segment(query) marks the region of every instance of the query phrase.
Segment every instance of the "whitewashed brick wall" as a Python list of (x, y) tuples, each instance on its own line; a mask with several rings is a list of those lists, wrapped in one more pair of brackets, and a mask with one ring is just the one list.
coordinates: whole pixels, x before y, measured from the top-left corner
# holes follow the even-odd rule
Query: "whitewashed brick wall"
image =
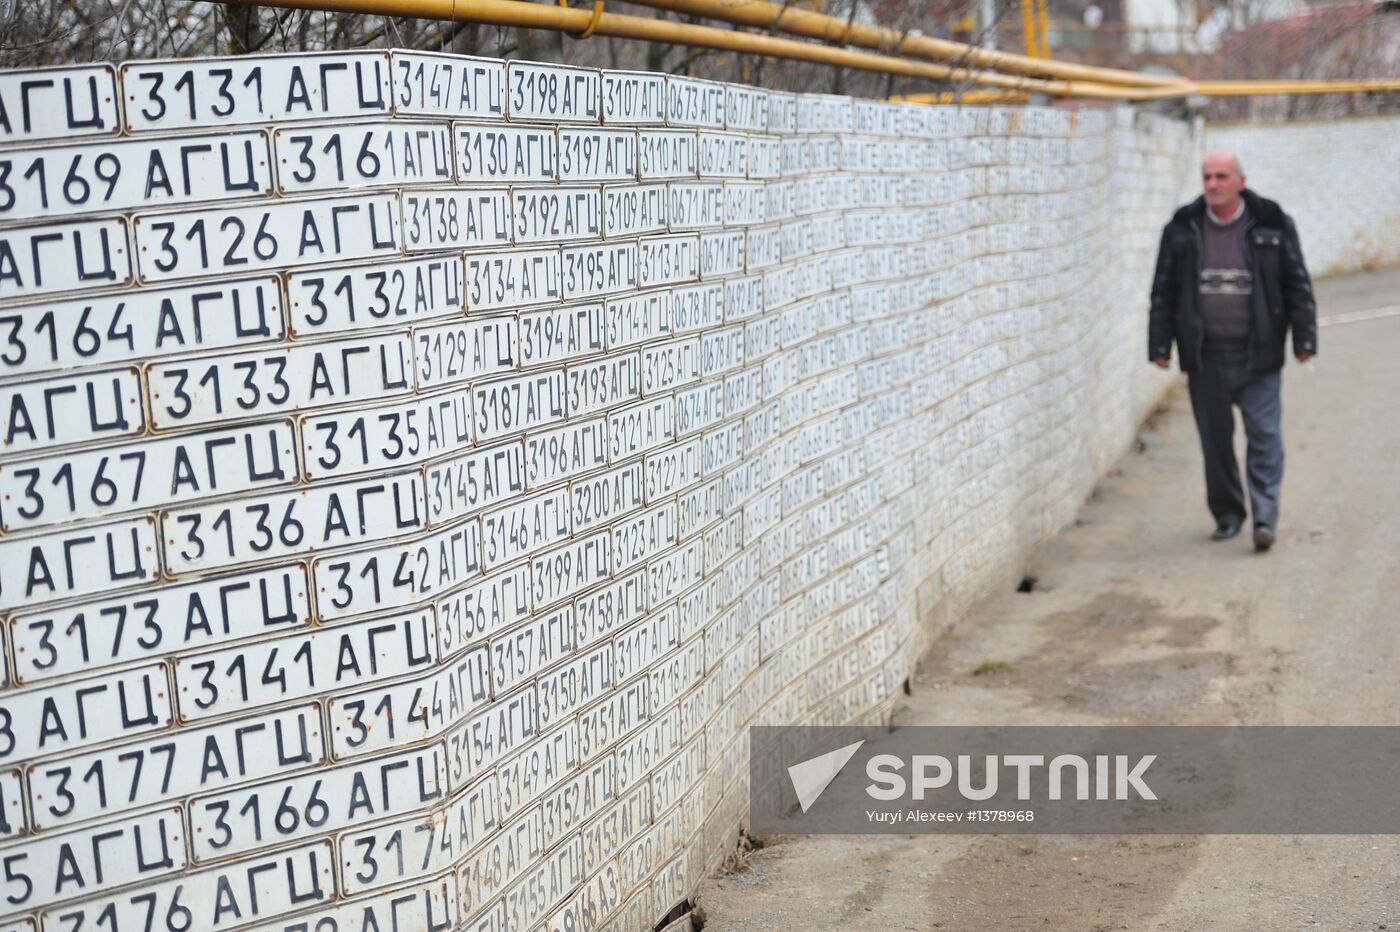
[(1280, 203), (1295, 220), (1308, 266), (1314, 276), (1400, 266), (1400, 237), (1395, 236), (1400, 220), (1400, 115), (1268, 124), (1210, 126), (1205, 136), (1209, 149), (1230, 149), (1241, 155), (1249, 187)]
[(1169, 378), (1143, 360), (1146, 296), (1158, 229), (1193, 181), (1200, 140), (1188, 126), (1132, 111), (925, 107), (763, 91), (687, 79), (394, 52), (361, 52), (0, 73), (0, 615), (0, 930), (400, 929), (651, 929), (730, 849), (747, 807), (747, 725), (880, 721), (927, 639), (991, 586), (1016, 577), (1030, 548), (1065, 524)]

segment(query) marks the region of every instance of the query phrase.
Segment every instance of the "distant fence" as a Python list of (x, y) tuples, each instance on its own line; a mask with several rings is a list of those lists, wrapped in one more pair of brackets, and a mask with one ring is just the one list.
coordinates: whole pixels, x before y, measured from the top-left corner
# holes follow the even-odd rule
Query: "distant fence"
[(1190, 127), (1133, 111), (928, 107), (775, 92), (688, 79), (403, 51), (130, 63), (0, 74), (0, 501), (4, 682), (0, 700), (0, 928), (33, 930), (390, 929), (648, 928), (679, 906), (732, 846), (746, 811), (749, 724), (880, 721), (929, 636), (991, 585), (1015, 577), (1028, 550), (1068, 521), (1165, 385), (1143, 359), (1145, 295), (1159, 228), (1196, 172)]

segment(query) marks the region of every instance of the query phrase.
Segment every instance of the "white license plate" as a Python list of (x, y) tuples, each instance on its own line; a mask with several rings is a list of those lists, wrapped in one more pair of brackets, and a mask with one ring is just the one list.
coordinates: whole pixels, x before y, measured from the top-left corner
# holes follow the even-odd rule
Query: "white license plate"
[(244, 131), (211, 136), (188, 136), (175, 139), (136, 139), (13, 150), (0, 157), (0, 220), (70, 216), (100, 211), (115, 213), (137, 209), (266, 196), (272, 191), (271, 161), (267, 135), (262, 131)]
[(171, 289), (143, 289), (95, 295), (80, 299), (0, 307), (0, 374), (18, 375), (146, 359), (196, 350), (216, 350), (283, 339), (281, 288), (276, 278), (235, 280)]
[[(748, 321), (745, 325), (745, 338), (746, 356), (752, 363), (771, 356), (778, 351), (780, 344), (779, 335), (780, 323), (776, 316), (767, 316)], [(768, 364), (780, 368), (785, 365), (785, 357), (779, 356)], [(765, 373), (765, 381), (770, 377)]]
[(503, 631), (490, 639), (491, 663), (494, 689), (497, 695), (508, 692), (527, 679), (532, 680), (541, 671), (570, 656), (573, 651), (573, 640), (576, 624), (573, 606), (567, 603), (548, 613)]
[(637, 135), (635, 131), (586, 127), (561, 127), (558, 132), (559, 162), (559, 181), (628, 181), (637, 179)]
[(667, 123), (672, 126), (690, 126), (714, 129), (723, 129), (725, 124), (725, 85), (717, 81), (667, 75)]
[(780, 254), (781, 228), (775, 225), (750, 228), (744, 232), (746, 238), (744, 255), (745, 261), (745, 270), (751, 272), (768, 268), (778, 263)]
[(614, 664), (611, 642), (606, 642), (595, 649), (580, 655), (568, 663), (553, 668), (539, 675), (538, 680), (540, 721), (543, 728), (564, 720), (584, 704), (600, 695), (603, 690), (611, 687)]
[[(636, 345), (659, 336), (668, 331), (671, 319), (670, 290), (658, 290), (611, 298), (606, 303), (607, 327), (606, 343), (609, 351)], [(639, 245), (639, 255), (644, 252)]]
[(539, 428), (563, 420), (569, 412), (566, 404), (564, 372), (559, 369), (528, 373), (510, 378), (474, 383), (470, 386), (475, 430), (479, 442)]
[(722, 322), (723, 317), (726, 282), (707, 282), (673, 289), (671, 331), (677, 334), (716, 327)]
[(666, 102), (665, 76), (654, 73), (604, 70), (602, 77), (602, 119), (605, 124), (623, 124), (636, 125), (664, 123)]
[(493, 251), (472, 251), (467, 258), (467, 308), (471, 311), (502, 309), (557, 302), (561, 296), (561, 272), (560, 251), (558, 247)]
[(674, 401), (670, 396), (664, 396), (612, 412), (608, 416), (608, 431), (610, 439), (609, 461), (615, 463), (651, 450), (672, 440), (675, 422)]
[(748, 177), (752, 179), (775, 179), (780, 177), (782, 169), (781, 144), (779, 136), (749, 136)]
[(603, 467), (607, 464), (607, 422), (601, 417), (545, 431), (535, 432), (525, 438), (524, 453), (527, 468), (527, 487), (532, 490)]
[(769, 94), (766, 90), (729, 84), (726, 86), (725, 113), (725, 125), (726, 129), (755, 132), (766, 132), (768, 125)]
[(10, 868), (0, 886), (7, 914), (27, 911), (88, 896), (125, 884), (151, 880), (183, 870), (187, 863), (185, 847), (186, 840), (180, 810), (175, 808), (34, 839), (4, 859)]
[[(367, 829), (360, 829), (344, 833), (337, 839), (343, 888), (349, 896), (447, 871), (498, 829), (496, 780), (492, 775), (469, 785), (441, 808), (428, 813)], [(450, 895), (445, 898), (455, 905), (457, 898), (454, 883), (441, 880), (422, 889), (439, 893), (444, 882)], [(404, 931), (447, 927), (425, 924), (401, 927)]]
[(487, 573), (518, 558), (538, 551), (568, 537), (570, 532), (569, 512), (566, 489), (560, 488), (534, 495), (486, 512), (482, 515), (483, 568)]
[(696, 234), (670, 236), (644, 237), (638, 240), (639, 270), (639, 287), (647, 287), (693, 281), (698, 278), (699, 238)]
[(705, 279), (721, 278), (742, 272), (744, 264), (744, 253), (745, 231), (741, 230), (728, 231), (702, 234), (700, 238), (700, 278)]
[(648, 604), (657, 605), (665, 602), (685, 591), (700, 579), (702, 562), (701, 545), (698, 540), (691, 540), (676, 550), (649, 561), (647, 566), (648, 582)]
[[(612, 556), (612, 572), (618, 573), (639, 565), (646, 557), (658, 550), (674, 546), (676, 539), (676, 502), (666, 502), (655, 506), (645, 512), (614, 524), (611, 529), (613, 551)], [(618, 680), (625, 679), (631, 672), (625, 674), (619, 670)]]
[(424, 528), (425, 522), (421, 474), (414, 472), (334, 485), (312, 485), (301, 491), (264, 494), (259, 500), (192, 507), (163, 512), (161, 520), (165, 543), (165, 565), (171, 576), (390, 538)]
[(743, 178), (747, 176), (747, 153), (748, 137), (738, 133), (710, 132), (700, 132), (698, 136), (699, 150), (699, 171), (702, 178)]
[(295, 267), (334, 259), (350, 260), (398, 253), (401, 243), (397, 195), (387, 193), (279, 202), (267, 205), (136, 215), (133, 221), (134, 237), (142, 281), (152, 282), (206, 275)]
[(701, 480), (702, 442), (698, 436), (689, 440), (663, 448), (657, 452), (646, 455), (644, 461), (646, 480), (646, 502), (650, 504), (665, 496), (685, 492)]
[(640, 362), (638, 354), (632, 354), (576, 364), (566, 368), (567, 410), (570, 417), (587, 415), (640, 397)]
[(389, 56), (383, 51), (354, 51), (160, 61), (126, 62), (120, 68), (126, 125), (129, 131), (186, 129), (216, 125), (340, 119), (389, 114)]
[(195, 861), (208, 861), (314, 835), (341, 830), (356, 822), (398, 816), (417, 809), (430, 807), (444, 798), (446, 783), (445, 758), (440, 744), (379, 759), (325, 769), (309, 774), (189, 800), (192, 849)]
[(555, 181), (559, 178), (559, 151), (556, 130), (551, 126), (533, 126), (454, 123), (455, 168), (458, 183)]
[(517, 368), (520, 340), (517, 319), (512, 314), (472, 316), (466, 321), (416, 328), (413, 332), (417, 385), (420, 391), (511, 371)]
[(603, 308), (600, 303), (521, 312), (519, 317), (521, 361), (525, 366), (553, 362), (561, 362), (597, 354), (603, 352)]
[(698, 177), (698, 140), (695, 130), (641, 129), (638, 134), (638, 158), (641, 178), (650, 181)]
[(182, 721), (193, 721), (323, 693), (371, 686), (377, 681), (428, 670), (437, 662), (436, 627), (431, 608), (414, 613), (380, 618), (332, 627), (318, 627), (304, 632), (177, 658), (174, 664), (174, 683)]
[[(435, 603), (439, 627), (439, 642), (444, 657), (451, 657), (472, 645), (480, 645), (493, 634), (524, 620), (531, 612), (529, 564), (523, 563), (496, 571), (483, 582), (464, 587)], [(466, 656), (471, 656), (475, 651), (467, 651)], [(484, 680), (489, 688), (489, 675)]]
[(487, 704), (490, 699), (490, 677), (487, 648), (484, 643), (460, 657), (445, 668), (410, 681), (338, 696), (329, 701), (330, 742), (332, 754), (339, 761), (404, 744), (419, 742), (439, 737), (452, 725)]
[(0, 541), (0, 598), (11, 610), (59, 600), (142, 586), (159, 578), (154, 518), (142, 516), (102, 526), (60, 530), (34, 537)]
[(648, 396), (673, 390), (698, 381), (700, 377), (700, 337), (696, 336), (686, 339), (673, 339), (646, 345), (642, 347), (642, 393)]
[(643, 507), (643, 483), (641, 462), (634, 462), (596, 475), (569, 481), (569, 488), (574, 533), (611, 521)]
[(459, 247), (504, 246), (511, 243), (511, 205), (505, 188), (486, 188), (482, 189), (411, 190), (401, 193), (404, 248), (409, 251), (423, 251)]
[(312, 563), (312, 578), (317, 594), (317, 610), (322, 621), (373, 611), (393, 609), (424, 601), (480, 575), (480, 532), (476, 521), (466, 521), (443, 528), (417, 540), (318, 559)]
[(659, 808), (668, 809), (699, 782), (704, 772), (704, 743), (699, 739), (694, 739), (669, 759), (660, 763), (651, 778), (652, 801)]
[(602, 238), (601, 188), (595, 186), (563, 188), (555, 187), (516, 187), (511, 188), (510, 212), (513, 217), (513, 240), (518, 244)]
[(715, 228), (723, 225), (723, 185), (718, 182), (671, 182), (669, 186), (668, 222), (671, 229), (677, 232)]
[(604, 235), (609, 238), (663, 232), (667, 231), (667, 187), (663, 184), (629, 184), (625, 185), (608, 185), (603, 188), (604, 208)]
[(743, 326), (733, 326), (718, 330), (711, 330), (701, 336), (700, 351), (700, 374), (707, 378), (724, 374), (743, 365)]
[(346, 189), (451, 182), (453, 178), (451, 147), (447, 128), (439, 123), (384, 120), (372, 123), (273, 130), (273, 141), (277, 159), (279, 194), (294, 194), (327, 191), (341, 192)]
[(0, 111), (6, 118), (0, 122), (0, 142), (9, 145), (47, 139), (118, 135), (121, 130), (118, 107), (115, 69), (108, 64), (25, 70), (9, 70), (0, 75)]
[(449, 731), (446, 737), (449, 765), (449, 782), (454, 789), (464, 785), (507, 756), (537, 734), (537, 695), (532, 683), (512, 694), (497, 698), (491, 706)]
[[(481, 911), (484, 905), (541, 859), (542, 820), (539, 810), (530, 810), (492, 835), (488, 842), (459, 868), (462, 905), (465, 912), (473, 915)], [(502, 926), (501, 928), (523, 928), (523, 926)]]
[(567, 246), (562, 249), (563, 273), (563, 295), (566, 300), (582, 299), (635, 290), (637, 282), (637, 245), (633, 240), (613, 243)]
[(478, 513), (484, 508), (509, 498), (523, 494), (525, 490), (525, 474), (523, 446), (519, 440), (477, 448), (424, 468), (425, 486), (430, 524), (438, 526)]
[(178, 799), (189, 795), (320, 765), (325, 759), (318, 705), (310, 704), (202, 727), (182, 728), (166, 735), (36, 765), (30, 771), (35, 825), (43, 831), (106, 814), (110, 815)]
[(797, 97), (794, 93), (774, 91), (769, 91), (769, 122), (768, 127), (770, 132), (789, 134), (797, 132), (796, 119)]
[[(578, 627), (575, 638), (576, 650), (580, 651), (602, 638), (607, 638), (639, 619), (647, 608), (645, 571), (639, 569), (623, 575), (614, 581), (577, 597), (574, 602)], [(591, 667), (595, 664), (601, 669), (588, 672), (585, 683), (597, 681), (602, 689), (611, 687), (614, 666), (610, 642), (605, 641), (598, 650), (580, 657)], [(586, 704), (601, 696), (601, 692), (595, 690), (583, 692), (578, 701)]]
[[(150, 927), (161, 932), (226, 928), (263, 921), (330, 902), (336, 896), (333, 879), (334, 859), (331, 840), (326, 840), (175, 877), (168, 880), (45, 912), (43, 918), (46, 928), (86, 929), (106, 925), (118, 930), (146, 929), (153, 916), (161, 923)], [(237, 920), (230, 914), (236, 909)]]
[(500, 60), (457, 55), (391, 50), (393, 103), (396, 114), (499, 119), (504, 118), (505, 68)]
[(726, 226), (750, 226), (763, 223), (766, 218), (766, 201), (764, 184), (760, 182), (726, 182), (724, 186), (724, 222)]
[[(560, 783), (567, 774), (577, 768), (578, 729), (574, 722), (565, 722), (552, 732), (535, 740), (498, 764), (496, 771), (499, 788), (499, 800), (502, 819), (509, 820), (538, 799), (546, 791)], [(545, 655), (547, 648), (541, 648), (539, 656)]]
[(56, 456), (0, 463), (0, 531), (9, 532), (132, 511), (153, 510), (168, 505), (297, 482), (295, 435), (290, 421), (274, 421), (240, 428), (75, 451)]
[[(725, 378), (725, 388), (724, 405), (727, 416), (732, 417), (749, 412), (760, 404), (763, 397), (763, 373), (760, 367), (751, 365), (729, 375)], [(760, 445), (749, 443), (748, 448), (751, 452)]]
[(99, 599), (59, 608), (21, 612), (10, 619), (10, 638), (16, 654), (15, 681), (27, 684), (73, 673), (282, 631), (311, 622), (306, 573), (301, 563), (267, 570), (209, 579), (187, 585), (170, 585), (142, 593)]
[(470, 445), (472, 439), (470, 406), (467, 398), (459, 391), (449, 391), (387, 405), (303, 416), (300, 420), (301, 428), (303, 473), (309, 480), (342, 477), (370, 470), (390, 470), (422, 462)]
[(548, 848), (580, 827), (616, 798), (615, 787), (622, 780), (620, 763), (626, 746), (619, 745), (616, 757), (611, 755), (600, 758), (576, 770), (567, 781), (549, 793), (541, 802), (544, 847)]
[(144, 419), (138, 372), (135, 368), (128, 368), (0, 386), (0, 414), (4, 419), (3, 433), (0, 437), (8, 454), (45, 450), (76, 443), (85, 443), (138, 435), (144, 431)]
[(295, 337), (338, 334), (348, 331), (414, 323), (463, 313), (463, 264), (461, 254), (452, 254), (295, 272), (285, 276), (292, 333)]
[(0, 299), (19, 298), (130, 284), (133, 280), (133, 265), (127, 243), (127, 228), (125, 219), (94, 219), (14, 228), (0, 232)]
[[(628, 628), (613, 639), (613, 652), (617, 663), (616, 682), (625, 683), (675, 648), (679, 621), (674, 605), (653, 613), (644, 620)], [(675, 533), (675, 502), (667, 502), (659, 508), (652, 508), (639, 517), (661, 514), (660, 509), (669, 508), (672, 533)]]
[(412, 350), (406, 333), (322, 343), (309, 343), (151, 366), (146, 373), (152, 408), (151, 424), (157, 430), (211, 422), (258, 413), (291, 412), (329, 405), (368, 401), (413, 390)]
[(531, 559), (532, 601), (536, 610), (544, 609), (559, 601), (571, 597), (608, 578), (611, 552), (608, 531), (603, 530), (580, 538), (553, 551), (537, 556)]
[(580, 756), (586, 760), (610, 749), (611, 743), (634, 732), (641, 725), (649, 685), (645, 677), (639, 677), (627, 684), (621, 684), (604, 698), (581, 711), (578, 720), (580, 743)]
[(72, 752), (88, 746), (120, 738), (131, 738), (168, 728), (174, 717), (163, 664), (154, 664), (89, 679), (19, 692), (0, 698), (0, 716), (9, 731), (8, 749), (0, 744), (0, 760), (24, 761), (61, 752)]
[(600, 122), (601, 73), (596, 69), (510, 60), (507, 65), (508, 116), (511, 121), (534, 120), (553, 122), (596, 123)]
[(858, 132), (890, 136), (899, 135), (899, 120), (901, 109), (900, 105), (883, 101), (865, 100), (855, 100), (855, 127)]

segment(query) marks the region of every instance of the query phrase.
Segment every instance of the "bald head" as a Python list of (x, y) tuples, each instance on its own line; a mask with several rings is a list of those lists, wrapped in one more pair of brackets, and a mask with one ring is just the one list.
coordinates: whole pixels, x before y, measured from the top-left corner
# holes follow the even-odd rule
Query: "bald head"
[(1218, 150), (1206, 156), (1202, 167), (1204, 197), (1210, 210), (1221, 219), (1227, 219), (1237, 212), (1242, 190), (1245, 186), (1245, 177), (1240, 160), (1236, 154), (1227, 150)]
[(1224, 163), (1230, 166), (1235, 173), (1243, 177), (1244, 173), (1241, 160), (1237, 154), (1229, 150), (1216, 150), (1206, 156), (1203, 165), (1218, 164)]

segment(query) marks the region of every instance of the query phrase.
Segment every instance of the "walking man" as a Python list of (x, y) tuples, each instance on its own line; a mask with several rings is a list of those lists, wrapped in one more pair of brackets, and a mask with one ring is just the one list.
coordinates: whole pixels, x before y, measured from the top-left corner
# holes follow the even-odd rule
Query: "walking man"
[(1285, 335), (1292, 326), (1294, 354), (1301, 364), (1317, 353), (1316, 308), (1293, 220), (1275, 203), (1246, 188), (1243, 168), (1233, 152), (1217, 151), (1203, 162), (1203, 196), (1178, 210), (1163, 231), (1151, 293), (1148, 342), (1150, 359), (1161, 368), (1169, 367), (1172, 343), (1176, 344), (1180, 369), (1188, 374), (1190, 398), (1203, 452), (1208, 505), (1217, 525), (1212, 539), (1225, 541), (1239, 534), (1246, 516), (1246, 504), (1233, 443), (1235, 405), (1240, 409), (1247, 439), (1246, 469), (1255, 550), (1267, 551), (1275, 541), (1284, 455), (1281, 433), (1280, 373), (1285, 359)]

